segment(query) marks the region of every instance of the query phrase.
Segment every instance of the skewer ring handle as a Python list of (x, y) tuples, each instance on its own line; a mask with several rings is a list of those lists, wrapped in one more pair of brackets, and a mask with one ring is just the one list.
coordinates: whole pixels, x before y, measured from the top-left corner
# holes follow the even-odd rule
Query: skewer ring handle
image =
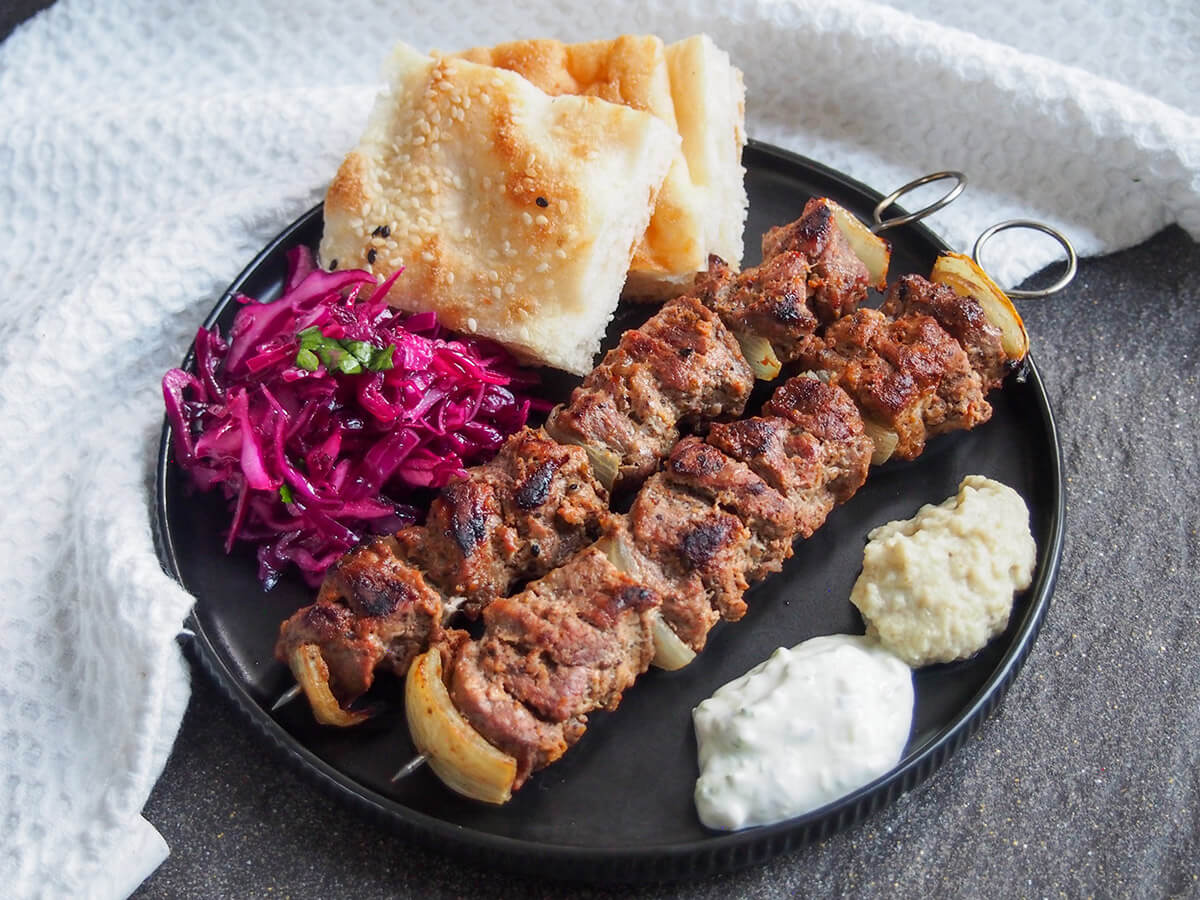
[(1039, 298), (1054, 294), (1066, 287), (1075, 277), (1077, 270), (1077, 254), (1069, 239), (1061, 232), (1048, 225), (1035, 220), (1023, 219), (1011, 219), (993, 225), (980, 234), (972, 251), (972, 256), (977, 265), (987, 271), (980, 257), (982, 248), (993, 236), (1001, 231), (1016, 228), (1027, 228), (1039, 231), (1052, 237), (1063, 247), (1067, 255), (1067, 267), (1062, 276), (1053, 284), (1045, 288), (1033, 290), (1005, 290), (1006, 294), (1013, 299)]
[[(875, 224), (870, 228), (873, 233), (878, 234), (888, 229), (920, 220), (946, 207), (960, 195), (967, 185), (967, 176), (960, 171), (946, 170), (925, 175), (904, 185), (883, 199), (875, 206), (872, 215)], [(884, 220), (881, 215), (902, 196), (923, 185), (941, 180), (955, 180), (954, 186), (938, 200), (914, 212)]]

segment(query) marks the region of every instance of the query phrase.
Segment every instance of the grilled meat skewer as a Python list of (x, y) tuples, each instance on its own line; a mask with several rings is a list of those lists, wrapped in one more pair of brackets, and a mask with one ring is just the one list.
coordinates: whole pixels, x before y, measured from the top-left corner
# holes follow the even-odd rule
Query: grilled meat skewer
[[(467, 477), (446, 487), (432, 504), (425, 525), (406, 528), (393, 537), (380, 537), (350, 551), (329, 572), (314, 603), (301, 609), (281, 625), (275, 655), (290, 665), (308, 695), (325, 693), (309, 673), (295, 672), (310, 647), (316, 647), (326, 666), (322, 679), (342, 705), (347, 705), (371, 687), (378, 666), (403, 676), (415, 655), (442, 636), (442, 623), (460, 604), (475, 614), (490, 600), (509, 593), (516, 582), (546, 574), (599, 536), (609, 515), (606, 491), (592, 477), (584, 449), (553, 442), (542, 430), (525, 429), (510, 437), (491, 461), (468, 471)], [(325, 724), (337, 724), (338, 714), (326, 706), (316, 713)]]
[[(872, 449), (857, 409), (844, 390), (800, 375), (775, 394), (775, 414), (745, 421), (788, 432), (802, 452), (795, 468), (807, 470), (806, 487), (789, 497), (773, 488), (746, 463), (695, 437), (681, 440), (662, 471), (647, 481), (627, 518), (617, 517), (605, 538), (517, 596), (496, 600), (483, 611), (484, 634), (474, 642), (462, 631), (449, 631), (446, 641), (427, 652), (440, 654), (449, 699), (454, 709), (486, 742), (515, 760), (511, 789), (518, 789), (532, 772), (552, 763), (584, 734), (589, 711), (615, 708), (622, 694), (649, 666), (654, 654), (656, 616), (661, 615), (674, 630), (683, 624), (681, 638), (701, 647), (718, 616), (735, 621), (747, 611), (742, 595), (752, 581), (778, 570), (792, 551), (792, 538), (818, 528), (833, 505), (833, 490), (847, 496), (865, 481)], [(853, 474), (811, 462), (822, 457), (856, 456)], [(812, 434), (804, 425), (823, 422), (827, 440)], [(429, 708), (418, 705), (408, 713), (421, 719)], [(441, 747), (417, 747), (434, 759)], [(825, 443), (844, 445), (829, 453), (822, 452)]]
[[(979, 302), (923, 280), (895, 287), (887, 301), (898, 317), (829, 335), (811, 350), (831, 362), (823, 380), (807, 373), (786, 383), (766, 406), (764, 416), (715, 427), (707, 440), (686, 439), (677, 445), (663, 470), (646, 482), (625, 522), (617, 518), (605, 540), (615, 572), (632, 577), (646, 593), (637, 593), (627, 584), (595, 577), (600, 546), (589, 548), (519, 596), (498, 601), (484, 611), (485, 634), (474, 642), (458, 631), (418, 660), (439, 655), (448, 699), (441, 705), (414, 703), (408, 712), (416, 733), (432, 733), (423, 720), (441, 717), (467, 728), (510, 760), (498, 785), (488, 783), (477, 796), (503, 800), (507, 791), (519, 788), (533, 771), (557, 759), (583, 733), (590, 710), (611, 708), (649, 663), (644, 646), (653, 641), (656, 612), (699, 645), (718, 614), (735, 620), (745, 612), (742, 594), (751, 580), (778, 569), (791, 550), (789, 537), (811, 534), (835, 503), (846, 500), (864, 482), (873, 449), (854, 398), (836, 382), (845, 380), (864, 397), (875, 398), (880, 384), (906, 386), (905, 403), (896, 405), (891, 422), (906, 426), (901, 452), (917, 456), (928, 434), (973, 426), (990, 417), (990, 407), (975, 402), (984, 379), (967, 365), (973, 379), (962, 377), (968, 351), (923, 310), (957, 305), (970, 321)], [(577, 644), (575, 621), (604, 617), (622, 625), (602, 640), (603, 653), (593, 653), (586, 639)], [(979, 346), (992, 344), (998, 330), (977, 316)], [(433, 742), (417, 746), (432, 761), (452, 748)], [(832, 352), (849, 348), (852, 334), (861, 337), (854, 354)], [(780, 491), (790, 473), (798, 490)]]
[[(709, 305), (689, 296), (670, 302), (639, 329), (628, 331), (566, 403), (553, 411), (546, 429), (562, 443), (583, 445), (600, 485), (579, 470), (579, 460), (567, 463), (542, 433), (528, 429), (509, 439), (494, 462), (472, 470), (464, 480), (448, 486), (432, 507), (427, 524), (402, 530), (393, 541), (374, 541), (343, 559), (314, 606), (300, 610), (282, 625), (275, 655), (290, 665), (307, 692), (328, 708), (330, 691), (347, 703), (367, 689), (373, 679), (361, 669), (373, 660), (401, 673), (410, 658), (394, 649), (397, 639), (392, 620), (404, 603), (366, 622), (352, 623), (354, 605), (343, 588), (356, 585), (336, 572), (359, 569), (359, 561), (397, 558), (412, 561), (445, 598), (444, 612), (462, 603), (470, 615), (517, 584), (550, 571), (595, 536), (605, 487), (633, 485), (654, 471), (679, 436), (679, 425), (741, 414), (753, 383), (751, 370), (722, 318), (744, 329), (751, 320), (771, 330), (772, 342), (792, 347), (809, 336), (818, 321), (853, 308), (864, 298), (870, 275), (837, 226), (829, 201), (811, 200), (799, 221), (770, 230), (763, 243), (764, 264), (733, 278), (725, 264), (714, 257), (702, 295)], [(563, 467), (577, 475), (564, 490), (582, 489), (571, 510), (542, 496), (556, 481), (553, 474)], [(509, 473), (527, 459), (542, 460), (531, 472)], [(337, 660), (355, 662), (349, 675), (339, 675)], [(330, 647), (319, 661), (305, 646)], [(342, 718), (331, 709), (318, 714), (324, 722)]]
[[(720, 258), (710, 257), (708, 273), (699, 276), (693, 294), (668, 303), (645, 325), (628, 333), (561, 406), (552, 411), (545, 428), (555, 439), (586, 446), (600, 482), (611, 488), (633, 487), (653, 473), (680, 436), (680, 426), (740, 413), (754, 384), (747, 361), (760, 352), (790, 360), (820, 326), (854, 310), (866, 297), (871, 275), (840, 229), (829, 201), (813, 198), (797, 221), (771, 229), (762, 239), (763, 263), (735, 275)], [(777, 361), (770, 376), (779, 373)]]

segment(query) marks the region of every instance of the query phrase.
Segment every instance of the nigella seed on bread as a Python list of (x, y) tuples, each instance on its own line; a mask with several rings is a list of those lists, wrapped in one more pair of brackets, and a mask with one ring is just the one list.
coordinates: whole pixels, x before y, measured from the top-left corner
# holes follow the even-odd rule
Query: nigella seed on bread
[(367, 268), (384, 278), (402, 266), (388, 301), (408, 310), (433, 310), (447, 327), (496, 339), (522, 358), (580, 374), (589, 371), (616, 306), (634, 251), (648, 226), (655, 200), (680, 145), (679, 134), (653, 115), (592, 97), (550, 96), (512, 72), (459, 59), (428, 57), (401, 43), (385, 66), (389, 86), (377, 99), (361, 141), (345, 158), (327, 192), (320, 260)]
[(459, 57), (517, 72), (550, 95), (587, 95), (650, 112), (683, 138), (656, 202), (654, 213), (631, 263), (626, 295), (643, 299), (661, 299), (688, 291), (697, 272), (706, 270), (709, 254), (716, 254), (736, 269), (743, 254), (743, 233), (748, 205), (741, 156), (745, 141), (745, 92), (741, 73), (707, 35), (697, 35), (666, 45), (656, 36), (625, 36), (570, 45), (551, 39), (524, 40), (465, 51)]

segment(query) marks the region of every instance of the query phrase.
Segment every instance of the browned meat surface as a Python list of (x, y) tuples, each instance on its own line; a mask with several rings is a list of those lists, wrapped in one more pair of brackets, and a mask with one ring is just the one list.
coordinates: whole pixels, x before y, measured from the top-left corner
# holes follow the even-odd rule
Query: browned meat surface
[(597, 538), (609, 516), (606, 491), (594, 480), (583, 448), (556, 443), (542, 431), (527, 428), (511, 436), (491, 462), (468, 470), (466, 477), (446, 486), (431, 506), (425, 525), (408, 528), (396, 535), (402, 557), (426, 572), (429, 578), (446, 596), (467, 598), (464, 607), (471, 616), (495, 597), (506, 596), (519, 583), (544, 575)]
[(763, 414), (779, 416), (789, 422), (792, 427), (785, 451), (794, 458), (803, 459), (815, 451), (821, 470), (818, 480), (819, 490), (828, 492), (832, 503), (843, 503), (860, 488), (866, 479), (873, 447), (871, 439), (864, 433), (862, 416), (853, 399), (840, 387), (825, 384), (814, 378), (801, 376), (790, 380), (780, 387), (764, 405)]
[(763, 263), (734, 275), (722, 259), (710, 257), (708, 272), (697, 277), (696, 293), (706, 304), (716, 311), (732, 331), (766, 337), (784, 362), (795, 358), (818, 326), (850, 313), (866, 297), (869, 278), (867, 269), (846, 242), (827, 207), (812, 200), (806, 205), (803, 216), (788, 225), (774, 228), (763, 237)]
[(558, 438), (609, 450), (621, 460), (617, 486), (633, 485), (655, 471), (679, 436), (679, 423), (740, 414), (753, 386), (753, 375), (732, 335), (716, 315), (694, 298), (684, 296), (668, 303), (640, 328), (624, 333), (617, 347), (610, 351), (566, 403), (553, 410), (547, 427)]
[(788, 540), (808, 537), (819, 527), (836, 504), (847, 500), (865, 481), (873, 445), (863, 431), (862, 419), (852, 400), (842, 390), (802, 375), (784, 383), (764, 406), (764, 416), (713, 425), (706, 442), (733, 460), (741, 461), (783, 498), (789, 507)]
[(801, 218), (789, 224), (771, 228), (762, 238), (762, 255), (764, 259), (791, 252), (800, 254), (808, 261), (809, 269), (807, 280), (809, 305), (821, 322), (828, 323), (850, 313), (865, 299), (870, 277), (865, 265), (852, 250), (834, 221), (830, 209), (813, 198), (806, 204)]
[(600, 549), (593, 547), (576, 554), (568, 563), (515, 597), (496, 600), (484, 610), (485, 634), (477, 641), (460, 643), (447, 679), (455, 706), (489, 742), (518, 759), (516, 788), (535, 770), (555, 761), (583, 732), (589, 711), (616, 708), (623, 693), (648, 666), (653, 655), (650, 617), (660, 604), (657, 596), (644, 585), (617, 570)]
[(341, 704), (347, 705), (371, 687), (377, 667), (383, 666), (403, 677), (414, 657), (431, 643), (440, 639), (443, 606), (440, 595), (428, 585), (421, 572), (396, 557), (394, 541), (384, 538), (362, 545), (344, 556), (328, 574), (315, 603), (302, 609), (282, 623), (275, 650), (276, 658), (286, 663), (292, 649), (304, 644), (318, 644), (330, 673), (330, 687)]
[(911, 460), (922, 452), (927, 437), (953, 429), (966, 429), (987, 420), (991, 414), (979, 375), (972, 370), (964, 349), (931, 316), (908, 314), (894, 320), (876, 310), (862, 309), (828, 326), (823, 341), (808, 346), (801, 359), (808, 368), (828, 373), (831, 382), (843, 388), (859, 405), (863, 413), (895, 431), (900, 438), (894, 456)]
[(751, 581), (761, 579), (781, 569), (783, 561), (792, 554), (792, 540), (796, 533), (795, 512), (789, 501), (744, 463), (728, 456), (716, 447), (696, 437), (688, 437), (677, 443), (663, 470), (667, 480), (688, 490), (741, 520), (748, 532), (745, 578)]
[(747, 269), (735, 275), (723, 261), (716, 257), (710, 257), (708, 272), (697, 277), (696, 289), (702, 299), (721, 316), (722, 320), (736, 333), (756, 335), (768, 338), (782, 359), (790, 358), (792, 349), (802, 337), (812, 333), (820, 323), (808, 302), (808, 277), (810, 268), (807, 260), (799, 253), (788, 251), (766, 259), (759, 266)]
[[(707, 420), (727, 415), (740, 415), (753, 387), (754, 378), (732, 333), (706, 306), (694, 297), (682, 297), (666, 306), (639, 328), (625, 334), (611, 362), (611, 374), (623, 379), (633, 376), (640, 367), (645, 367), (681, 421)], [(610, 365), (607, 355), (603, 365)]]
[(683, 487), (671, 483), (661, 472), (647, 481), (635, 499), (627, 518), (632, 546), (639, 559), (639, 575), (661, 595), (664, 618), (680, 638), (695, 649), (701, 649), (718, 615), (729, 620), (739, 620), (747, 608), (741, 594), (749, 587), (745, 575), (756, 568), (750, 532), (738, 516), (724, 510)]
[(1016, 365), (1003, 350), (1001, 331), (988, 321), (980, 303), (973, 298), (960, 296), (947, 286), (933, 283), (918, 275), (905, 275), (892, 285), (881, 311), (894, 318), (917, 314), (931, 316), (965, 349), (972, 369), (981, 376), (984, 392), (997, 388)]
[(562, 756), (584, 731), (586, 722), (550, 722), (539, 718), (525, 705), (505, 691), (495, 667), (485, 655), (481, 643), (469, 640), (465, 632), (459, 632), (460, 637), (446, 667), (448, 687), (453, 704), (476, 731), (495, 747), (514, 757), (518, 763), (513, 789), (524, 783), (532, 771), (545, 767)]
[(373, 683), (376, 668), (384, 657), (383, 645), (371, 629), (344, 605), (336, 602), (317, 602), (301, 609), (281, 624), (275, 650), (275, 658), (286, 664), (292, 651), (303, 644), (318, 644), (330, 674), (330, 688), (344, 707), (367, 691)]
[[(707, 436), (707, 442), (729, 456), (744, 463), (792, 504), (794, 520), (796, 516), (796, 497), (810, 492), (824, 481), (820, 461), (820, 441), (802, 432), (797, 434), (786, 419), (776, 416), (760, 416), (727, 423), (714, 423)], [(801, 522), (808, 517), (800, 516)]]

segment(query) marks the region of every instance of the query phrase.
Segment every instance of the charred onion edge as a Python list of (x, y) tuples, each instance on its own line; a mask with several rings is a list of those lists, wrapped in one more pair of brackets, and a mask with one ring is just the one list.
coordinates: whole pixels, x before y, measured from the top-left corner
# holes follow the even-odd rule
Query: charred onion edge
[(820, 202), (829, 209), (839, 230), (846, 239), (853, 251), (866, 266), (871, 280), (871, 287), (881, 291), (886, 288), (890, 262), (891, 246), (889, 241), (876, 235), (855, 215), (828, 198), (823, 198)]
[(434, 772), (449, 788), (466, 797), (495, 805), (503, 804), (510, 799), (517, 768), (516, 759), (487, 742), (466, 720), (454, 706), (442, 678), (442, 663), (440, 651), (434, 647), (417, 657), (408, 671), (405, 686), (406, 715), (413, 744)]
[(291, 669), (308, 700), (316, 720), (322, 724), (341, 727), (350, 727), (360, 724), (370, 718), (369, 714), (343, 709), (329, 687), (329, 670), (318, 645), (311, 643), (297, 645), (290, 653), (288, 660)]
[(947, 253), (937, 258), (931, 273), (929, 281), (947, 286), (960, 296), (973, 298), (980, 303), (989, 322), (1001, 331), (1003, 349), (1010, 360), (1018, 361), (1024, 358), (1029, 348), (1029, 339), (1021, 317), (1004, 291), (969, 257), (956, 253)]
[(761, 336), (737, 331), (734, 335), (741, 349), (743, 355), (756, 378), (765, 381), (772, 381), (778, 376), (782, 368), (782, 364), (769, 340)]

